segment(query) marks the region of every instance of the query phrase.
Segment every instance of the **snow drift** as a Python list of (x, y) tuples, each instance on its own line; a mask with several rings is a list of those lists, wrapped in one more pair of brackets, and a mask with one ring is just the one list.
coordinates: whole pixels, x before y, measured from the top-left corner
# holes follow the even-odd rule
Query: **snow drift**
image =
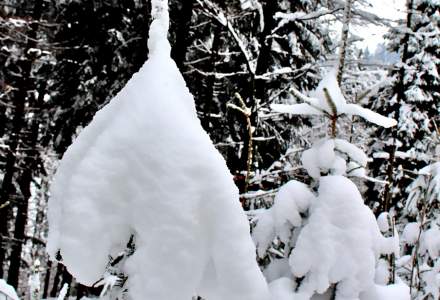
[(49, 207), (49, 228), (48, 251), (53, 258), (60, 249), (63, 262), (79, 282), (90, 286), (103, 275), (109, 257), (125, 249), (129, 236), (135, 235), (136, 252), (126, 261), (124, 270), (128, 277), (128, 288), (132, 299), (173, 300), (191, 299), (196, 293), (210, 300), (246, 300), (269, 299), (267, 285), (255, 261), (255, 248), (249, 234), (249, 225), (238, 200), (238, 192), (223, 158), (214, 147), (207, 133), (203, 130), (197, 117), (193, 98), (175, 64), (170, 58), (170, 46), (166, 38), (168, 22), (162, 18), (153, 21), (150, 30), (150, 58), (111, 102), (97, 113), (90, 125), (85, 128), (64, 155), (53, 182)]

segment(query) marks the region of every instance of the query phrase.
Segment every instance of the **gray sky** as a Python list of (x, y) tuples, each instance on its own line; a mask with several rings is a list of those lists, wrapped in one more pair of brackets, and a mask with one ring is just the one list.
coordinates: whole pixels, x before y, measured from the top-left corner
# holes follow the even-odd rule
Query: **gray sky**
[[(373, 7), (366, 9), (372, 12), (381, 17), (393, 20), (401, 19), (405, 17), (405, 0), (369, 0)], [(352, 32), (364, 38), (366, 40), (361, 44), (364, 46), (368, 46), (369, 50), (373, 53), (378, 43), (384, 42), (383, 35), (387, 32), (387, 28), (371, 25), (367, 27), (363, 26), (363, 27), (356, 26), (352, 28)]]

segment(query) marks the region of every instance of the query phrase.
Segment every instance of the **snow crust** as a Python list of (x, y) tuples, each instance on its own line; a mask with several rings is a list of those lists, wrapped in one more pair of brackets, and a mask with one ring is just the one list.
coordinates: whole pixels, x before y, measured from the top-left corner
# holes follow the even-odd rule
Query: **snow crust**
[(49, 225), (48, 251), (53, 259), (59, 249), (64, 264), (79, 282), (90, 286), (104, 275), (109, 256), (114, 256), (124, 250), (131, 235), (135, 237), (136, 252), (127, 259), (123, 270), (128, 276), (127, 284), (131, 299), (179, 300), (188, 299), (197, 294), (209, 300), (268, 300), (269, 296), (267, 285), (255, 261), (255, 247), (250, 237), (248, 222), (238, 200), (238, 192), (224, 161), (201, 126), (197, 117), (193, 98), (175, 64), (169, 57), (170, 47), (166, 38), (167, 20), (154, 20), (150, 29), (150, 58), (111, 102), (97, 113), (90, 125), (85, 128), (66, 152), (57, 171), (51, 190), (48, 215)]
[(7, 284), (5, 280), (4, 279), (0, 279), (0, 295), (3, 293), (13, 300), (19, 300), (18, 296), (15, 290), (11, 285)]

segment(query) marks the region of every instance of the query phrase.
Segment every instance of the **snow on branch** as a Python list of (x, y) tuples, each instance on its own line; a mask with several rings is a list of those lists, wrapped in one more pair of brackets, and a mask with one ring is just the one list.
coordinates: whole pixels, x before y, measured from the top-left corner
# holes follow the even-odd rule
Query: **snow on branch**
[(271, 107), (275, 112), (284, 113), (297, 114), (316, 115), (323, 114), (330, 118), (335, 116), (336, 111), (336, 118), (342, 115), (359, 116), (368, 121), (382, 127), (388, 128), (396, 125), (398, 123), (393, 119), (383, 116), (368, 109), (364, 108), (357, 104), (353, 104), (347, 103), (336, 80), (336, 73), (333, 71), (327, 73), (319, 84), (316, 90), (311, 93), (311, 98), (305, 95), (292, 87), (291, 90), (296, 97), (305, 103), (291, 105), (285, 104), (272, 104)]
[(245, 59), (246, 64), (249, 72), (254, 76), (256, 69), (255, 64), (251, 57), (251, 55), (247, 49), (244, 43), (242, 38), (235, 28), (234, 28), (232, 24), (225, 15), (215, 4), (208, 0), (196, 0), (201, 6), (206, 14), (223, 26), (227, 29), (233, 38), (233, 39), (239, 48), (241, 52)]
[(339, 6), (333, 9), (323, 9), (311, 12), (311, 13), (300, 12), (290, 13), (277, 12), (273, 17), (280, 20), (278, 25), (273, 31), (272, 29), (272, 34), (275, 33), (290, 23), (300, 21), (307, 21), (317, 19), (321, 17), (336, 13), (344, 8), (343, 6)]

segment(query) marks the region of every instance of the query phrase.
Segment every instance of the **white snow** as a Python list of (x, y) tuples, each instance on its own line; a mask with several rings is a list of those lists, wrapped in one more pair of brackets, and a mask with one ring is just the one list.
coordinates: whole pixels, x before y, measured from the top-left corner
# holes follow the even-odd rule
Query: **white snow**
[(269, 285), (269, 287), (271, 294), (273, 300), (288, 300), (295, 299), (295, 296), (294, 289), (296, 285), (295, 284), (292, 280), (286, 277), (282, 277), (272, 282)]
[(315, 90), (310, 93), (310, 97), (317, 99), (317, 106), (323, 109), (323, 110), (331, 115), (333, 114), (332, 108), (327, 98), (328, 94), (336, 107), (337, 114), (343, 113), (346, 105), (346, 100), (337, 82), (336, 76), (337, 70), (333, 69), (326, 74), (325, 74)]
[(315, 198), (313, 194), (305, 184), (295, 180), (291, 180), (282, 186), (275, 197), (273, 207), (275, 218), (275, 224), (277, 228), (283, 227), (286, 222), (290, 222), (290, 227), (298, 227), (303, 223), (300, 214), (306, 212), (311, 204), (312, 204)]
[(281, 239), (280, 240), (286, 243), (290, 241), (292, 233), (291, 231), (293, 227), (300, 227), (303, 222), (301, 214), (306, 212), (315, 199), (314, 195), (305, 184), (302, 183), (295, 180), (292, 180), (282, 186), (275, 197), (273, 206), (269, 209), (264, 211), (258, 215), (258, 222), (253, 232), (253, 237), (254, 241), (257, 246), (257, 252), (259, 257), (264, 257), (265, 253), (271, 244), (276, 235)]
[(356, 299), (362, 291), (366, 291), (373, 286), (375, 273), (375, 262), (383, 247), (385, 239), (380, 232), (374, 216), (369, 208), (364, 205), (360, 194), (355, 185), (345, 177), (339, 176), (321, 177), (318, 198), (311, 208), (312, 213), (307, 223), (302, 230), (290, 257), (291, 272), (297, 277), (304, 277), (298, 291), (304, 299), (309, 299), (315, 292), (322, 293), (326, 291), (332, 283), (339, 283), (336, 292), (336, 299)]
[(293, 277), (291, 273), (289, 264), (287, 258), (283, 258), (281, 259), (276, 259), (272, 260), (268, 266), (264, 269), (264, 275), (269, 284), (273, 281), (284, 277), (287, 278), (291, 278)]
[(269, 209), (260, 214), (259, 213), (257, 226), (253, 229), (253, 237), (254, 241), (257, 246), (257, 253), (259, 257), (264, 257), (265, 253), (269, 247), (273, 240), (275, 236), (275, 224), (273, 216), (273, 210)]
[(389, 153), (385, 152), (374, 152), (373, 154), (373, 158), (385, 159), (389, 159)]
[(332, 167), (335, 161), (336, 157), (334, 150), (334, 140), (330, 139), (323, 139), (313, 144), (311, 148), (303, 152), (301, 157), (301, 161), (303, 166), (307, 171), (309, 175), (316, 179), (320, 177), (321, 169), (325, 172), (329, 171)]
[(345, 153), (352, 160), (358, 163), (360, 166), (365, 167), (369, 161), (371, 161), (362, 149), (361, 149), (347, 141), (342, 139), (334, 139), (335, 144), (335, 148), (341, 152)]
[[(366, 120), (380, 126), (387, 128), (394, 126), (398, 123), (393, 119), (385, 117), (368, 109), (362, 107), (356, 104), (347, 103), (345, 98), (336, 80), (336, 71), (331, 69), (323, 78), (316, 89), (310, 93), (310, 97), (304, 95), (294, 88), (291, 89), (295, 96), (305, 103), (289, 105), (285, 104), (272, 104), (271, 109), (277, 112), (282, 113), (316, 115), (325, 113), (329, 116), (333, 116), (336, 112), (336, 117), (343, 114), (360, 116)], [(333, 112), (333, 105), (336, 110), (337, 111)]]
[(387, 260), (382, 258), (378, 260), (375, 273), (375, 280), (374, 280), (376, 284), (385, 285), (389, 282), (390, 275), (389, 264)]
[(383, 116), (379, 114), (368, 109), (362, 107), (356, 104), (348, 104), (345, 106), (344, 113), (345, 113), (349, 115), (356, 115), (361, 117), (368, 121), (377, 125), (380, 126), (387, 128), (395, 126), (397, 124), (396, 120)]
[(272, 104), (271, 107), (272, 110), (279, 113), (287, 113), (295, 115), (322, 115), (322, 112), (309, 105), (305, 103), (301, 103), (299, 104), (290, 105), (286, 104)]
[(421, 253), (428, 252), (428, 253), (432, 260), (433, 260), (437, 259), (440, 255), (440, 230), (438, 226), (435, 222), (431, 222), (431, 226), (428, 230), (424, 231), (421, 237), (421, 244), (420, 249)]
[(389, 215), (387, 212), (383, 212), (378, 216), (377, 221), (378, 225), (381, 232), (384, 233), (388, 231), (389, 231), (390, 227), (389, 220)]
[(366, 177), (364, 168), (370, 160), (361, 149), (346, 141), (341, 139), (322, 139), (313, 144), (311, 148), (303, 152), (301, 159), (303, 167), (306, 169), (309, 175), (316, 179), (320, 177), (321, 172), (327, 173), (328, 172), (335, 175), (344, 175), (347, 169), (346, 159), (351, 160), (348, 170), (350, 170), (350, 176)]
[(67, 283), (64, 283), (64, 284), (60, 292), (58, 298), (57, 296), (57, 300), (64, 300), (66, 297), (68, 290), (69, 287)]
[(363, 167), (356, 163), (352, 161), (350, 161), (347, 165), (347, 175), (355, 177), (366, 178), (364, 179), (370, 180), (371, 178), (367, 176), (367, 172), (364, 167)]
[(419, 203), (423, 200), (425, 204), (429, 207), (433, 205), (440, 200), (440, 162), (437, 162), (426, 166), (418, 171), (419, 176), (407, 187), (408, 197), (405, 205), (405, 209), (407, 210), (410, 215), (416, 215), (418, 212), (418, 207)]
[(131, 299), (183, 300), (198, 294), (210, 300), (265, 300), (269, 298), (268, 288), (255, 260), (255, 248), (250, 237), (248, 221), (240, 206), (237, 189), (222, 157), (215, 148), (197, 118), (193, 98), (175, 64), (169, 57), (170, 48), (166, 35), (168, 24), (165, 8), (159, 5), (155, 15), (165, 15), (151, 24), (149, 42), (150, 58), (109, 104), (99, 111), (66, 152), (57, 171), (51, 190), (49, 205), (49, 226), (48, 251), (53, 259), (59, 249), (65, 265), (79, 282), (90, 286), (104, 275), (108, 258), (124, 250), (131, 234), (135, 236), (136, 252), (126, 260), (124, 271), (128, 276), (127, 284)]
[(431, 270), (422, 273), (421, 277), (425, 283), (425, 284), (424, 291), (425, 289), (427, 295), (431, 294), (432, 295), (432, 299), (440, 299), (440, 260), (437, 259), (434, 265)]
[(410, 296), (409, 287), (399, 279), (398, 283), (384, 286), (385, 285), (375, 285), (370, 289), (361, 294), (360, 300), (410, 300)]
[(412, 222), (405, 225), (402, 235), (402, 239), (405, 243), (410, 245), (414, 245), (418, 239), (420, 228), (419, 224), (415, 222)]
[(0, 296), (2, 293), (4, 294), (13, 300), (19, 300), (18, 296), (15, 290), (11, 285), (7, 284), (5, 280), (4, 279), (0, 279)]

